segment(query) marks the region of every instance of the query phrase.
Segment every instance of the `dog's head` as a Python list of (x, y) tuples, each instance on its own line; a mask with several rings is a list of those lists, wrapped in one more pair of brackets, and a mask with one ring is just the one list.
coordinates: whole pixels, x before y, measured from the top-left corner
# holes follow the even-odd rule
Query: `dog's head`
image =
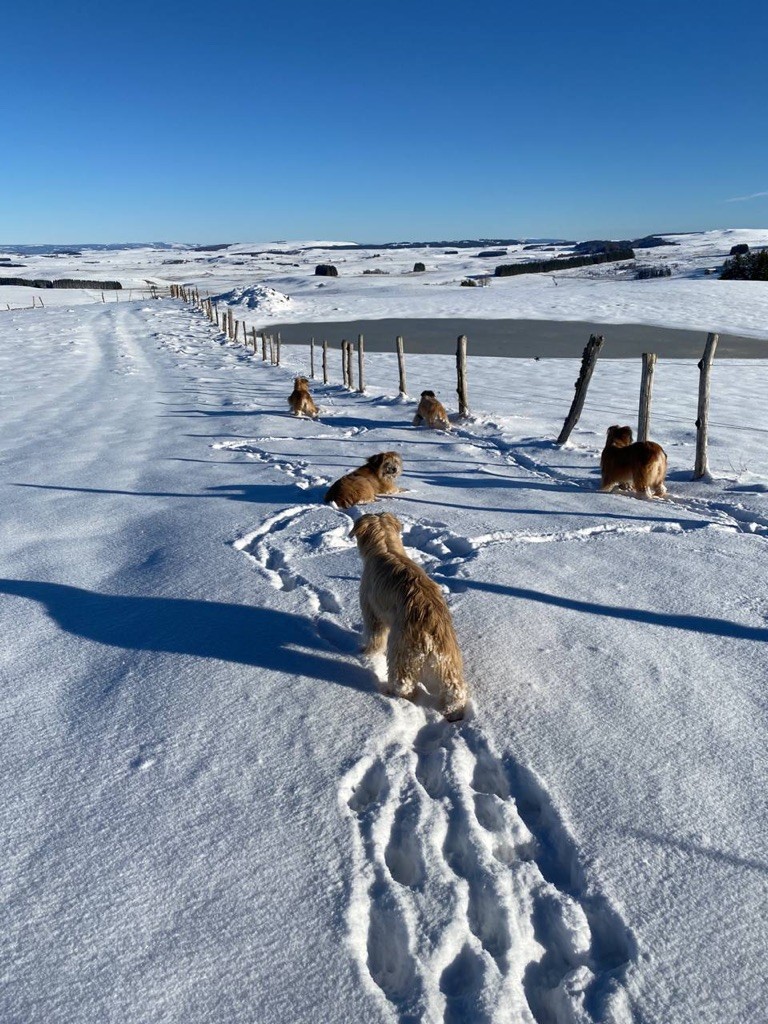
[(380, 479), (388, 478), (394, 479), (402, 473), (403, 464), (400, 456), (397, 452), (391, 451), (375, 454), (368, 458), (366, 464), (374, 473)]
[(376, 550), (380, 552), (390, 550), (394, 547), (397, 551), (401, 548), (400, 537), (404, 524), (392, 513), (387, 512), (378, 514), (365, 514), (358, 518), (350, 532), (350, 536), (356, 539), (361, 554)]
[(294, 390), (308, 390), (309, 382), (307, 378), (303, 376), (297, 376), (294, 381)]
[(606, 436), (606, 446), (625, 447), (633, 443), (633, 434), (630, 426), (623, 426), (613, 425), (608, 428)]
[(430, 398), (435, 399), (437, 394), (432, 390), (425, 390), (421, 392), (421, 398)]

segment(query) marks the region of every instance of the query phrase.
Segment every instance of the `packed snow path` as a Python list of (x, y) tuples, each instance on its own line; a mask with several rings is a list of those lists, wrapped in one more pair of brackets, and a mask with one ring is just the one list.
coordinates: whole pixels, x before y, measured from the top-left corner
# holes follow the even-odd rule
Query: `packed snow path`
[[(412, 404), (317, 385), (318, 423), (287, 416), (292, 370), (269, 367), (226, 345), (204, 319), (170, 302), (14, 314), (2, 322), (3, 509), (2, 614), (6, 737), (2, 759), (6, 852), (3, 1020), (261, 1021), (718, 1022), (764, 1017), (768, 1000), (754, 962), (766, 953), (765, 745), (766, 529), (764, 490), (709, 493), (673, 487), (673, 501), (646, 502), (595, 493), (594, 458), (509, 436), (485, 421), (444, 433), (411, 429)], [(327, 484), (374, 451), (400, 450), (407, 493), (376, 505), (402, 518), (406, 548), (446, 588), (466, 660), (475, 714), (451, 727), (430, 707), (385, 699), (359, 658), (358, 555), (348, 535), (352, 517), (320, 503)]]

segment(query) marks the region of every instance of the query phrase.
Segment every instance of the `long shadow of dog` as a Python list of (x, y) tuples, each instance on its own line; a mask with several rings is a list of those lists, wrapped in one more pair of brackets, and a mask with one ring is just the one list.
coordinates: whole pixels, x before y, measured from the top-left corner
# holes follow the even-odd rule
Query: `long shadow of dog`
[(324, 640), (310, 618), (269, 608), (176, 598), (107, 594), (63, 584), (0, 578), (0, 593), (36, 601), (45, 606), (49, 615), (64, 631), (97, 643), (127, 650), (175, 653), (247, 665), (315, 679), (368, 692), (374, 689), (371, 676), (362, 666), (339, 655), (355, 649), (358, 637), (341, 627), (322, 631), (331, 640)]

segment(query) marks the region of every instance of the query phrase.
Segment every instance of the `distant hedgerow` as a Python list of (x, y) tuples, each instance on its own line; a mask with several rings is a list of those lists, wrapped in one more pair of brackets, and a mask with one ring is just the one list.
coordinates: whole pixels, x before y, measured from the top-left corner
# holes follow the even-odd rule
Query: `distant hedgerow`
[(720, 280), (741, 280), (768, 281), (768, 248), (742, 254), (738, 254), (726, 260), (720, 275)]
[(495, 270), (495, 276), (500, 277), (532, 273), (540, 273), (610, 262), (635, 259), (635, 252), (630, 248), (590, 255), (504, 265), (497, 266)]

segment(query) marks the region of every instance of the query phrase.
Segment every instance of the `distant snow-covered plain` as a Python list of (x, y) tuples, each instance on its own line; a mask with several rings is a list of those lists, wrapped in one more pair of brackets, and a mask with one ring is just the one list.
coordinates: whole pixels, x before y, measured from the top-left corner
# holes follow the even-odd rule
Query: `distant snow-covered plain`
[[(616, 268), (463, 288), (457, 282), (487, 260), (459, 252), (451, 269), (430, 269), (430, 249), (360, 253), (307, 250), (247, 256), (257, 245), (197, 254), (187, 247), (83, 251), (87, 258), (30, 256), (23, 276), (119, 277), (122, 294), (40, 291), (46, 308), (31, 310), (28, 289), (0, 290), (0, 425), (2, 429), (0, 583), (3, 856), (0, 1020), (18, 1022), (444, 1022), (448, 1024), (733, 1024), (768, 1019), (766, 777), (768, 738), (768, 460), (764, 416), (768, 361), (714, 360), (709, 480), (692, 483), (698, 372), (693, 360), (661, 360), (656, 372), (652, 434), (669, 453), (668, 501), (597, 493), (599, 454), (607, 425), (636, 421), (639, 364), (600, 360), (581, 420), (565, 448), (552, 444), (572, 398), (577, 360), (469, 358), (470, 418), (446, 434), (411, 427), (415, 401), (398, 395), (395, 355), (369, 353), (365, 395), (341, 388), (335, 346), (329, 385), (312, 385), (322, 414), (317, 422), (290, 418), (286, 401), (294, 373), (309, 371), (306, 346), (284, 346), (280, 369), (231, 344), (197, 311), (176, 301), (127, 298), (145, 282), (187, 281), (229, 298), (252, 325), (344, 318), (333, 304), (360, 316), (439, 316), (453, 303), (484, 303), (498, 315), (599, 320), (598, 310), (640, 309), (639, 289), (665, 325), (766, 337), (765, 285), (732, 286), (701, 274), (737, 241), (766, 244), (768, 233), (717, 232), (647, 254), (680, 263), (672, 278), (631, 282)], [(424, 693), (416, 706), (382, 697), (358, 653), (360, 560), (348, 534), (354, 515), (321, 504), (326, 485), (373, 453), (390, 448), (403, 455), (405, 494), (375, 505), (401, 517), (407, 549), (443, 587), (454, 617), (474, 701), (469, 721), (449, 727)], [(454, 411), (451, 356), (407, 356), (408, 395), (431, 386)], [(339, 262), (339, 279), (314, 278), (315, 263)], [(368, 261), (389, 269), (391, 275), (361, 275)], [(419, 258), (429, 266), (417, 279), (408, 266)]]

